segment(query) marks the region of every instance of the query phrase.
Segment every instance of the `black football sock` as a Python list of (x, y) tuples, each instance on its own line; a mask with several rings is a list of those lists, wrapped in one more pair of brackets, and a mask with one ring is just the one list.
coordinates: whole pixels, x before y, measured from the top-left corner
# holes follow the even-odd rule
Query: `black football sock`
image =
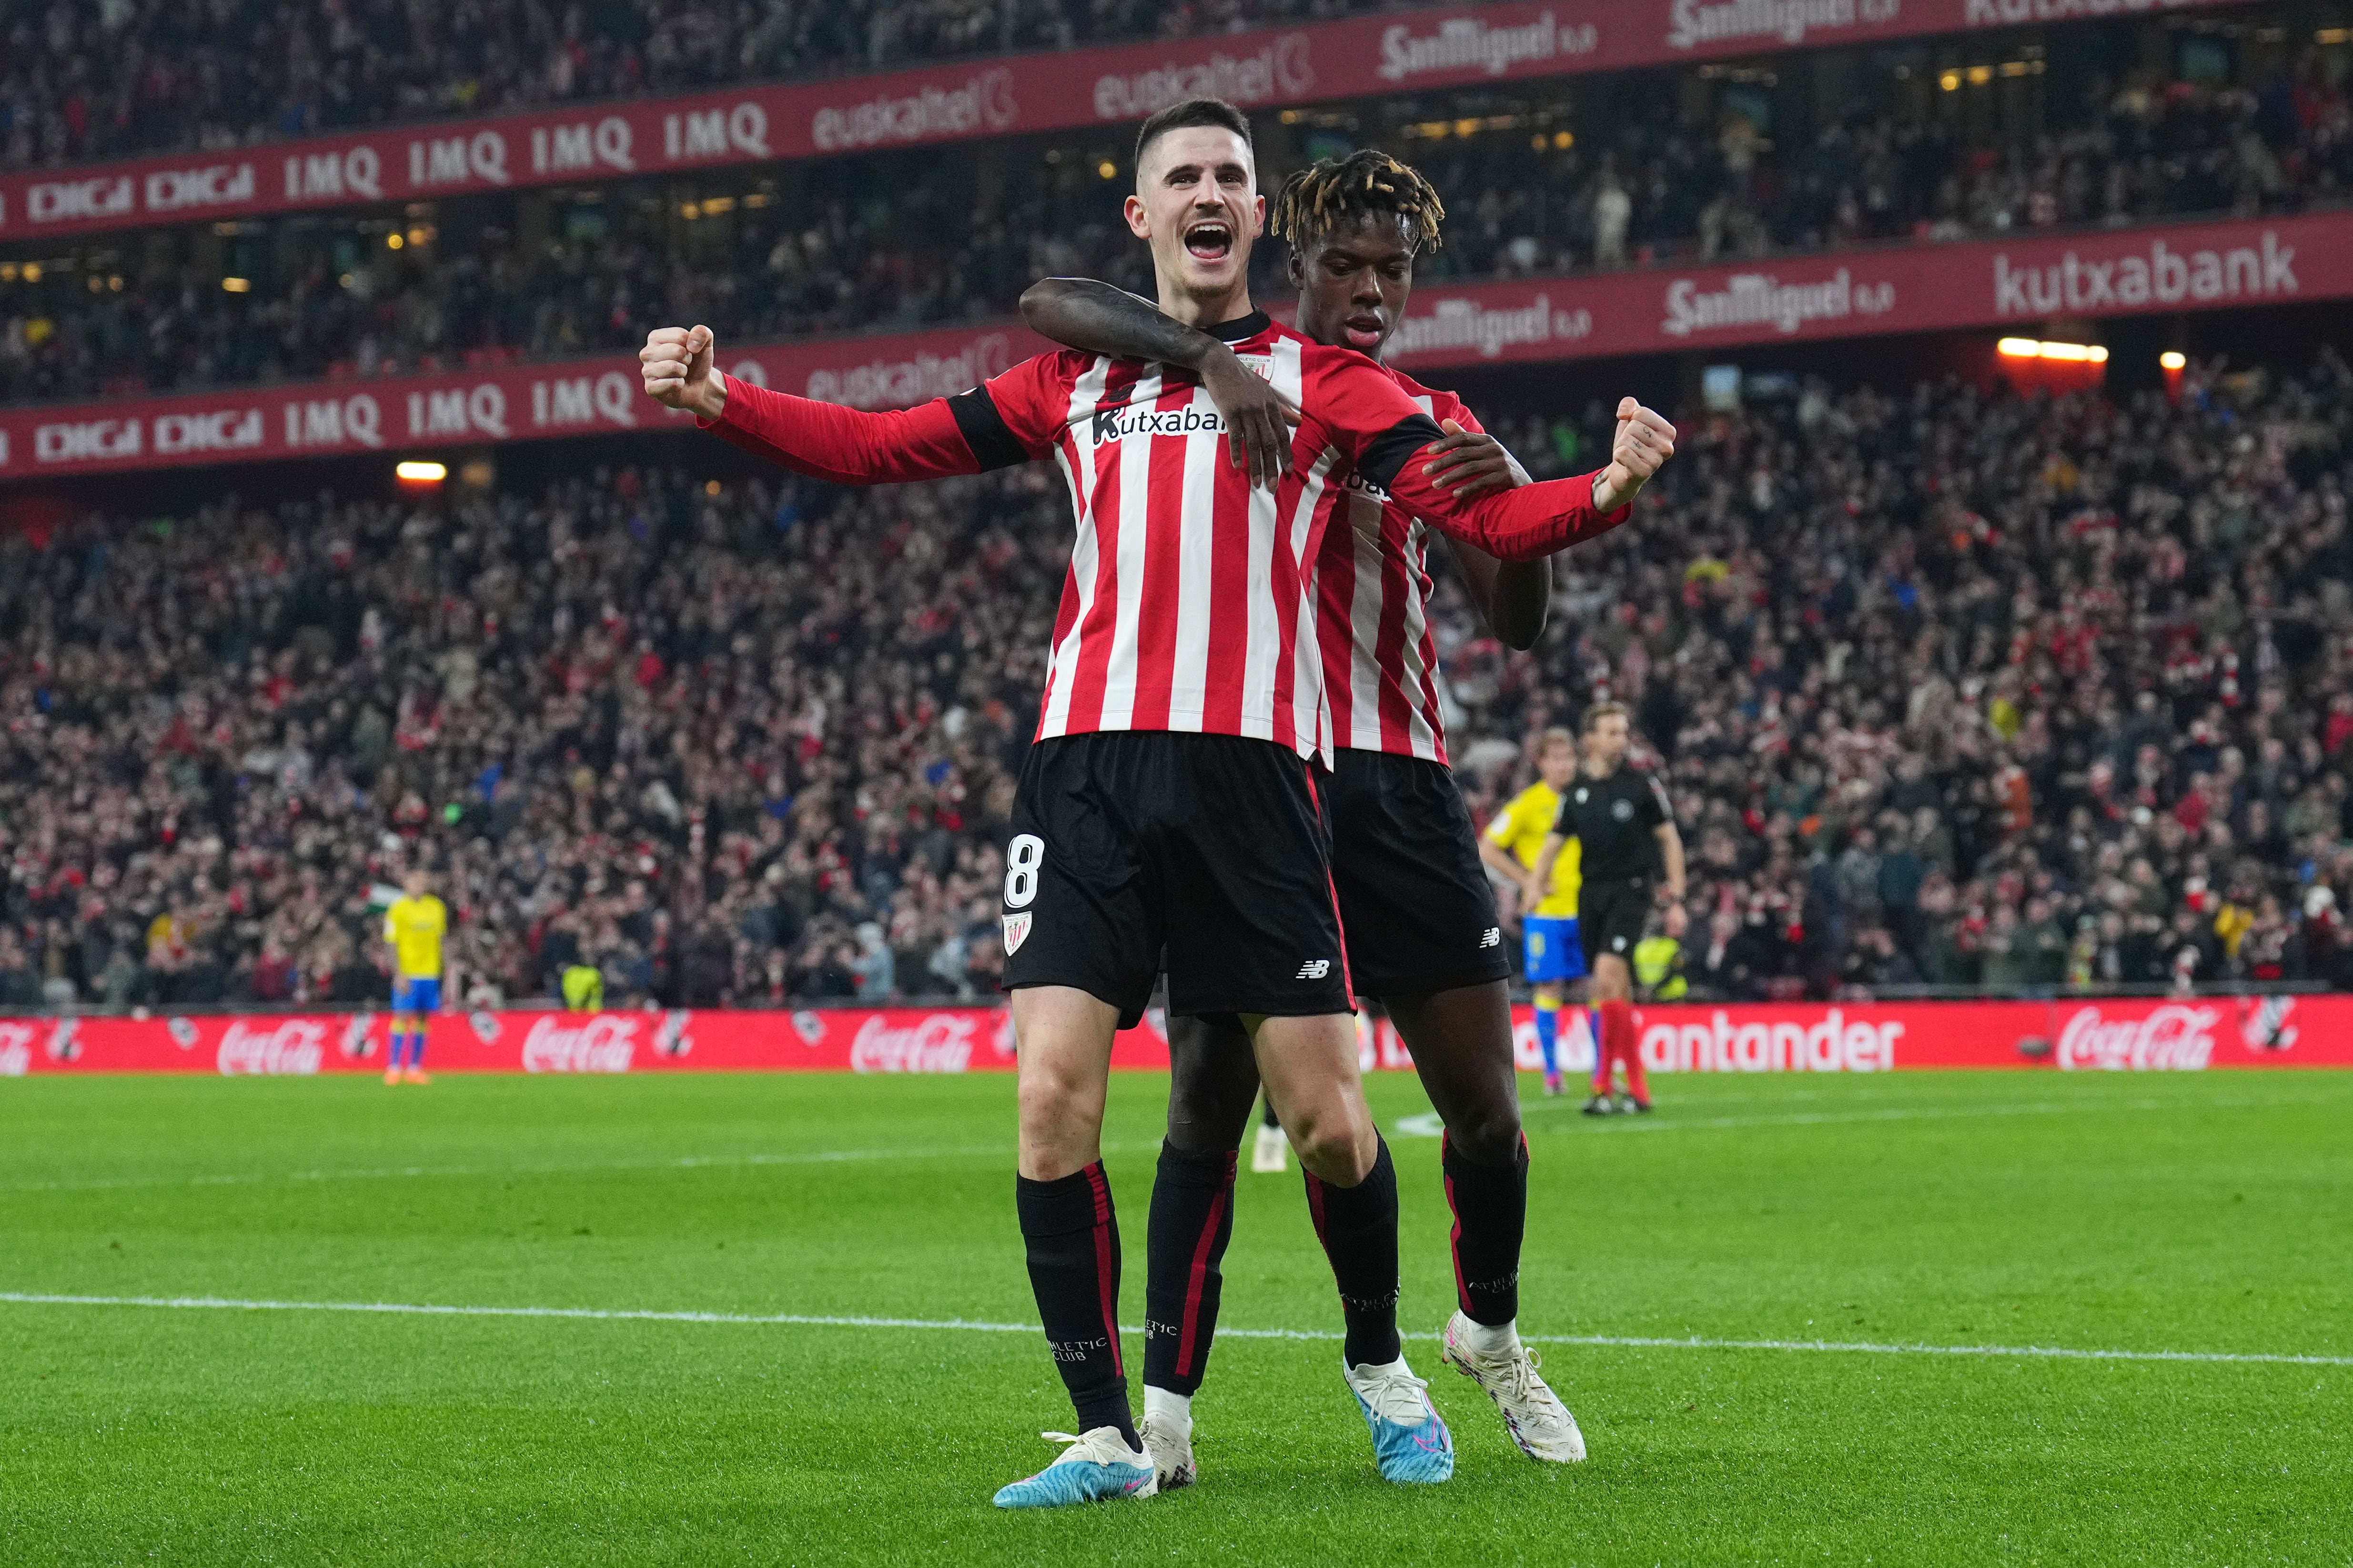
[(1187, 1155), (1164, 1141), (1151, 1201), (1148, 1226), (1145, 1384), (1190, 1397), (1203, 1382), (1218, 1315), (1221, 1287), (1220, 1261), (1230, 1239), (1238, 1151), (1224, 1151), (1203, 1156)]
[(1117, 1427), (1132, 1450), (1140, 1447), (1129, 1405), (1116, 1319), (1121, 1256), (1115, 1213), (1105, 1173), (1100, 1161), (1065, 1177), (1045, 1182), (1017, 1176), (1017, 1205), (1035, 1297), (1050, 1347), (1074, 1405), (1082, 1433), (1104, 1426)]
[(1396, 1317), (1399, 1296), (1398, 1202), (1394, 1165), (1386, 1140), (1379, 1142), (1376, 1162), (1364, 1181), (1350, 1189), (1335, 1186), (1308, 1173), (1304, 1180), (1315, 1227), (1331, 1264), (1343, 1308), (1345, 1331), (1345, 1357), (1348, 1365), (1388, 1365), (1402, 1354)]
[(1454, 1219), (1451, 1238), (1461, 1309), (1472, 1321), (1492, 1327), (1511, 1322), (1516, 1318), (1518, 1280), (1525, 1217), (1528, 1162), (1527, 1144), (1523, 1135), (1508, 1165), (1487, 1165), (1472, 1162), (1448, 1139), (1443, 1145), (1441, 1160), (1447, 1200)]

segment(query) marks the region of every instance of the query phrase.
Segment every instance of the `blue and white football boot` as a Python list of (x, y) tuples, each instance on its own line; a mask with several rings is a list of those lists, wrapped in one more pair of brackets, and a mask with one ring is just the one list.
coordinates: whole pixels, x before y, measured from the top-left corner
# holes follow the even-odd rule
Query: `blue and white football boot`
[(1427, 1396), (1427, 1382), (1413, 1375), (1402, 1356), (1385, 1366), (1344, 1366), (1344, 1373), (1368, 1425), (1380, 1475), (1391, 1482), (1408, 1484), (1439, 1483), (1450, 1479), (1454, 1470), (1454, 1451), (1450, 1432)]
[(1002, 1488), (995, 1496), (995, 1505), (1001, 1509), (1051, 1508), (1101, 1500), (1153, 1497), (1158, 1489), (1155, 1466), (1147, 1455), (1128, 1448), (1118, 1428), (1103, 1426), (1081, 1436), (1050, 1432), (1041, 1434), (1047, 1440), (1071, 1444), (1059, 1458), (1037, 1474)]

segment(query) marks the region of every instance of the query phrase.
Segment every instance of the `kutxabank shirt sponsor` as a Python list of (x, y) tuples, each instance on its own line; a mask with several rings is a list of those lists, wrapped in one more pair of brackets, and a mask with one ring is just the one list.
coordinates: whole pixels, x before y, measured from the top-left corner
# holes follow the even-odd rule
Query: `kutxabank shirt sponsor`
[(1218, 436), (1226, 430), (1222, 418), (1215, 407), (1192, 405), (1174, 409), (1139, 408), (1128, 404), (1098, 409), (1089, 419), (1090, 443), (1096, 446), (1134, 437)]
[(1810, 323), (1885, 314), (1896, 305), (1896, 289), (1892, 280), (1857, 283), (1850, 268), (1842, 266), (1826, 279), (1786, 283), (1775, 273), (1737, 273), (1725, 279), (1723, 288), (1708, 291), (1694, 278), (1676, 279), (1667, 289), (1662, 331), (1676, 338), (1769, 326), (1783, 335), (1794, 335)]

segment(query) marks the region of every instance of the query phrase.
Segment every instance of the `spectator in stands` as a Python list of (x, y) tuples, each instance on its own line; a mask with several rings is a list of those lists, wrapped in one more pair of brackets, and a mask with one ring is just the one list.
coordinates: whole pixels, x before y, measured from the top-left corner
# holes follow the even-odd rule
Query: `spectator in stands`
[[(377, 218), (293, 230), (250, 292), (225, 293), (209, 234), (186, 230), (81, 241), (69, 266), (0, 264), (0, 393), (25, 401), (278, 380), (453, 369), (461, 364), (635, 348), (655, 320), (691, 315), (736, 342), (1005, 317), (1038, 275), (1090, 275), (1144, 289), (1143, 260), (1118, 211), (1120, 184), (1098, 178), (1089, 142), (1056, 148), (1046, 176), (1008, 179), (976, 211), (974, 153), (888, 154), (863, 168), (887, 202), (805, 166), (732, 203), (719, 245), (680, 237), (670, 191), (621, 184), (567, 210), (585, 218), (526, 245), (513, 196), (470, 198), (396, 236)], [(1517, 131), (1419, 142), (1427, 110), (1417, 103), (1360, 106), (1360, 137), (1389, 143), (1431, 171), (1456, 215), (1436, 276), (1471, 277), (1763, 256), (1889, 241), (1932, 242), (2042, 228), (2289, 210), (2353, 194), (2353, 106), (2320, 63), (2308, 62), (2243, 85), (2195, 83), (2143, 73), (2039, 99), (2033, 113), (1957, 128), (1941, 108), (1886, 116), (1836, 107), (1816, 137), (1774, 142), (1742, 112), (1690, 115), (1681, 72), (1612, 77), (1603, 109), (1560, 116), (1590, 121), (1573, 145), (1535, 147)], [(720, 36), (734, 27), (723, 7), (660, 7), (643, 47), (698, 12)], [(538, 23), (510, 16), (480, 30), (511, 40), (484, 58), (519, 62)], [(137, 28), (209, 30), (139, 6)], [(1124, 27), (1140, 16), (1096, 5), (1097, 25)], [(722, 57), (668, 44), (654, 50), (669, 61)], [(951, 48), (965, 29), (915, 31)], [(1265, 177), (1279, 180), (1283, 154), (1270, 145)], [(1242, 13), (1271, 16), (1294, 7), (1265, 3)], [(1208, 14), (1171, 11), (1198, 31)], [(240, 55), (237, 73), (268, 67)]]
[[(375, 1005), (368, 889), (418, 843), (446, 868), (468, 973), (494, 998), (554, 997), (584, 971), (613, 999), (759, 1004), (994, 991), (1005, 814), (1050, 629), (1065, 502), (1039, 471), (853, 494), (763, 480), (711, 490), (680, 474), (617, 468), (521, 495), (453, 489), (441, 500), (221, 501), (162, 523), (91, 518), (48, 541), (0, 540), (0, 973), (12, 996), (58, 981), (108, 1006), (227, 1000)], [(1683, 972), (1694, 995), (1743, 999), (1931, 984), (2201, 984), (2269, 977), (2353, 985), (2353, 852), (2342, 847), (2353, 749), (2331, 728), (2353, 683), (2353, 538), (2347, 526), (2353, 374), (2327, 352), (2299, 375), (2211, 376), (2198, 398), (2024, 398), (1954, 384), (1796, 396), (1688, 420), (1682, 458), (1649, 518), (1564, 561), (1552, 630), (1527, 656), (1495, 647), (1449, 581), (1432, 608), (1463, 787), (1484, 816), (1534, 767), (1517, 742), (1609, 695), (1630, 706), (1693, 844)], [(1607, 413), (1499, 408), (1492, 419), (1534, 472), (1560, 473), (1604, 438)]]

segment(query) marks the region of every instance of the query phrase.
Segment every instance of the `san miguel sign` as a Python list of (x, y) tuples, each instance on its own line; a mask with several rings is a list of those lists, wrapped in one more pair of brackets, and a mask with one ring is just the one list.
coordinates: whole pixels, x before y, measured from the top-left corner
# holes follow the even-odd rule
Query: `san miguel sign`
[(2241, 4), (2247, 0), (1524, 0), (1514, 4), (1437, 6), (1298, 27), (1032, 55), (795, 85), (754, 85), (677, 98), (578, 105), (462, 122), (383, 128), (226, 153), (0, 175), (0, 238), (414, 201), (543, 184), (796, 160), (878, 149), (1131, 123), (1183, 97), (1213, 94), (1252, 110), (1508, 79), (1526, 79), (1781, 50)]
[[(1694, 351), (1856, 335), (2033, 324), (2054, 314), (2075, 318), (2353, 297), (2353, 212), (2295, 217), (1884, 249), (1699, 268), (1672, 268), (1419, 289), (1390, 350), (1392, 361), (1423, 374), (1482, 364)], [(693, 427), (641, 395), (634, 358), (619, 356), (564, 363), (0, 411), (0, 482), (30, 477)], [(963, 390), (1051, 345), (1016, 323), (728, 349), (726, 369), (747, 380), (824, 401), (871, 408), (904, 406)]]

